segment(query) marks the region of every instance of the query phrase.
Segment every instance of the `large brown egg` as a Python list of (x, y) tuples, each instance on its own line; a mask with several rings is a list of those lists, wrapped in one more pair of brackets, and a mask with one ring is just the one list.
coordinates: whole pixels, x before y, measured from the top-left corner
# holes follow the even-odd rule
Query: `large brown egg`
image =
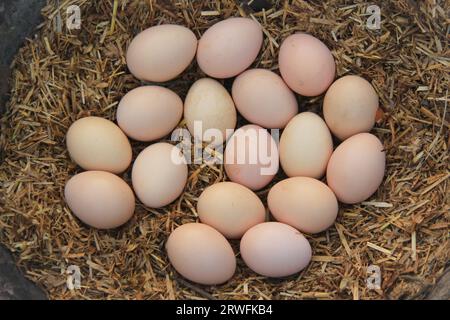
[(85, 170), (97, 170), (118, 173), (125, 171), (130, 164), (132, 157), (132, 149), (127, 137), (117, 125), (107, 119), (91, 116), (77, 120), (70, 126), (66, 136), (66, 140), (68, 151), (72, 160)]
[(112, 173), (100, 171), (86, 171), (72, 177), (66, 184), (64, 193), (66, 202), (74, 214), (82, 221), (88, 225), (100, 229), (105, 229), (116, 228), (127, 222), (133, 216), (135, 205), (135, 199), (132, 189), (121, 179)]
[(376, 191), (382, 182), (385, 169), (385, 154), (383, 145), (377, 137), (368, 133), (360, 133), (349, 138), (340, 144), (333, 153), (329, 161), (327, 169), (327, 181), (328, 185), (334, 192), (339, 201), (349, 204), (358, 203), (367, 199)]
[(268, 70), (262, 69), (252, 69), (244, 72), (237, 77), (234, 82), (232, 88), (232, 96), (238, 110), (249, 122), (259, 125), (265, 128), (284, 128), (288, 121), (297, 114), (298, 110), (297, 100), (294, 94), (277, 74)]
[(229, 18), (219, 22), (210, 27), (202, 36), (199, 42), (197, 54), (197, 61), (202, 71), (211, 77), (223, 79), (235, 76), (242, 72), (250, 66), (256, 58), (262, 45), (263, 39), (262, 29), (259, 23), (249, 18), (239, 18)]
[(323, 111), (325, 120), (332, 133), (342, 141), (353, 135), (364, 132), (368, 132), (374, 127), (376, 113), (379, 105), (379, 101), (377, 93), (369, 82), (363, 78), (353, 75), (349, 75), (336, 80), (330, 87), (325, 96), (323, 104)]
[(176, 228), (170, 235), (167, 241), (166, 246), (168, 257), (173, 267), (184, 277), (189, 280), (200, 284), (209, 285), (215, 285), (224, 283), (232, 277), (236, 268), (236, 261), (234, 253), (228, 241), (217, 231), (208, 225), (199, 223), (188, 223)]
[(279, 53), (279, 66), (282, 77), (289, 87), (296, 92), (305, 96), (316, 96), (322, 94), (330, 85), (334, 79), (336, 66), (332, 55), (330, 51), (324, 43), (311, 35), (303, 33), (298, 33), (289, 36), (282, 42)]
[(127, 64), (130, 71), (134, 76), (141, 80), (156, 82), (164, 82), (173, 79), (182, 73), (189, 65), (195, 56), (197, 45), (197, 39), (193, 32), (187, 28), (179, 25), (166, 24), (151, 27), (141, 32), (133, 39), (128, 48), (126, 58)]

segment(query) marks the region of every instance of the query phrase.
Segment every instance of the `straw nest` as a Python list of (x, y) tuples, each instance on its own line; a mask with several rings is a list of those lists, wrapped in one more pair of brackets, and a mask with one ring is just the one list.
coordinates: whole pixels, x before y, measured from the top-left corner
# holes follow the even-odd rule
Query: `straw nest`
[[(433, 285), (448, 263), (449, 247), (449, 143), (448, 96), (450, 60), (448, 40), (448, 9), (442, 1), (378, 1), (382, 15), (381, 30), (369, 30), (366, 26), (368, 3), (361, 1), (276, 1), (271, 9), (259, 11), (235, 1), (146, 1), (142, 0), (102, 1), (68, 0), (60, 3), (64, 23), (66, 6), (77, 3), (82, 9), (82, 30), (54, 32), (54, 21), (58, 14), (56, 1), (50, 1), (43, 11), (45, 19), (36, 37), (28, 40), (17, 56), (13, 65), (11, 100), (3, 119), (1, 141), (3, 158), (0, 167), (1, 195), (0, 218), (0, 241), (16, 254), (19, 263), (28, 277), (45, 288), (51, 298), (200, 299), (297, 299), (301, 298), (344, 299), (417, 298)], [(141, 84), (127, 71), (125, 57), (127, 45), (140, 30), (160, 23), (176, 23), (190, 27), (198, 37), (212, 24), (229, 16), (248, 16), (259, 21), (265, 30), (263, 48), (254, 66), (277, 70), (277, 52), (282, 39), (297, 31), (306, 31), (323, 40), (333, 51), (339, 76), (352, 73), (363, 76), (370, 81), (380, 96), (381, 110), (374, 133), (384, 142), (387, 154), (387, 172), (382, 186), (368, 201), (359, 205), (341, 206), (337, 222), (328, 231), (309, 237), (313, 250), (313, 262), (301, 273), (285, 279), (268, 279), (257, 275), (247, 268), (238, 256), (238, 269), (233, 279), (224, 285), (211, 287), (197, 286), (181, 278), (169, 264), (163, 247), (168, 235), (179, 224), (198, 220), (195, 207), (198, 196), (207, 185), (226, 179), (222, 166), (191, 165), (189, 179), (184, 193), (176, 202), (160, 210), (148, 209), (138, 202), (135, 216), (122, 228), (112, 231), (97, 231), (84, 225), (71, 214), (63, 199), (64, 182), (81, 170), (69, 158), (65, 145), (65, 135), (70, 123), (89, 114), (114, 120), (116, 107), (121, 97), (129, 90)], [(203, 75), (194, 62), (181, 77), (164, 85), (174, 90), (183, 98), (192, 82)], [(81, 268), (81, 289), (71, 291), (66, 288), (66, 270), (72, 264)], [(371, 291), (366, 285), (368, 265), (380, 266), (382, 279), (381, 289)], [(301, 111), (310, 110), (320, 113), (322, 98), (299, 98)], [(141, 143), (133, 143), (134, 156), (147, 145)], [(130, 169), (121, 176), (130, 183)], [(258, 192), (264, 202), (268, 189)]]

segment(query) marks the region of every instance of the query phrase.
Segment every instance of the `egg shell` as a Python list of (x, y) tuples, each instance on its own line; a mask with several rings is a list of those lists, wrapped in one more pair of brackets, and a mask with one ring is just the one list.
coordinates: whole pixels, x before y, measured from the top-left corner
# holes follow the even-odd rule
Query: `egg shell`
[(276, 143), (267, 130), (256, 125), (246, 125), (237, 129), (226, 145), (224, 161), (224, 167), (228, 177), (232, 181), (243, 185), (253, 190), (258, 190), (270, 183), (278, 171), (279, 167), (279, 155)]
[(274, 218), (278, 221), (289, 225), (305, 233), (316, 233), (321, 232), (333, 225), (338, 213), (338, 203), (336, 197), (333, 192), (327, 185), (316, 179), (307, 177), (292, 177), (279, 182), (272, 187), (268, 195), (267, 204)]
[(237, 109), (242, 115), (246, 119), (250, 122), (261, 126), (265, 128), (284, 128), (290, 119), (296, 115), (298, 111), (298, 106), (296, 98), (294, 94), (284, 82), (280, 76), (273, 72), (263, 69), (252, 69), (244, 72), (237, 77), (234, 82), (232, 88), (232, 96)]
[(279, 67), (282, 77), (289, 87), (296, 92), (304, 96), (315, 96), (323, 94), (333, 81), (336, 68), (333, 56), (327, 46), (320, 40), (306, 33), (297, 33), (289, 36), (282, 42), (279, 53)]
[(280, 154), (280, 162), (284, 171), (289, 177), (300, 176), (319, 178), (324, 175), (328, 161), (333, 151), (333, 143), (331, 134), (325, 123), (321, 117), (311, 112), (303, 112), (291, 119), (281, 135), (279, 148)]
[(168, 143), (156, 143), (144, 149), (138, 156), (133, 164), (132, 175), (132, 183), (136, 194), (140, 201), (150, 208), (160, 208), (170, 203), (180, 196), (184, 189), (187, 180), (188, 170), (186, 161), (178, 148)]
[(132, 159), (132, 149), (127, 137), (116, 124), (106, 119), (98, 117), (90, 116), (75, 121), (69, 128), (66, 137), (66, 142), (69, 154), (73, 161), (86, 170), (97, 170), (118, 173), (125, 171), (130, 164)]
[(166, 246), (168, 257), (172, 265), (182, 276), (191, 281), (205, 285), (215, 285), (224, 283), (233, 276), (236, 268), (236, 261), (234, 253), (228, 241), (217, 231), (208, 225), (200, 223), (187, 223), (175, 229), (170, 235), (167, 241)]
[(201, 222), (211, 226), (229, 239), (240, 239), (245, 232), (254, 225), (261, 223), (265, 221), (265, 208), (258, 196), (249, 189), (239, 184), (231, 182), (220, 182), (207, 187), (201, 194), (198, 200), (197, 207), (197, 212)]
[(358, 203), (367, 199), (376, 191), (382, 182), (385, 169), (385, 154), (383, 145), (377, 137), (368, 133), (360, 133), (349, 138), (340, 144), (333, 153), (328, 164), (327, 173), (327, 180), (328, 186), (332, 189), (339, 201), (349, 204), (353, 204)]
[(111, 173), (102, 171), (86, 171), (73, 176), (66, 184), (64, 193), (66, 202), (73, 213), (84, 223), (95, 228), (102, 229), (109, 229), (118, 227), (126, 223), (132, 217), (135, 207), (135, 198), (132, 190), (124, 181), (117, 176)]
[(159, 139), (169, 134), (175, 128), (182, 118), (183, 110), (183, 102), (179, 96), (174, 92), (166, 88), (158, 86), (142, 86), (134, 89), (128, 92), (120, 101), (117, 111), (117, 122), (121, 129), (131, 138), (140, 141), (150, 141)]
[(369, 82), (363, 78), (353, 75), (349, 75), (336, 80), (328, 89), (323, 102), (323, 111), (325, 120), (332, 133), (342, 141), (353, 135), (364, 132), (368, 132), (373, 128), (379, 104), (379, 99), (377, 93)]
[(203, 72), (212, 77), (221, 79), (235, 76), (242, 72), (250, 66), (256, 58), (261, 48), (263, 40), (262, 28), (259, 23), (249, 18), (244, 18), (239, 17), (235, 18), (229, 18), (219, 22), (210, 27), (202, 36), (199, 42), (197, 54), (197, 61), (199, 66)]
[[(190, 88), (187, 94), (184, 105), (184, 117), (189, 131), (199, 140), (207, 142), (213, 142), (216, 144), (221, 144), (231, 135), (232, 131), (227, 134), (227, 129), (233, 129), (236, 127), (237, 115), (233, 100), (227, 91), (218, 81), (208, 78), (204, 78), (196, 81)], [(206, 130), (215, 129), (220, 131), (219, 136), (217, 141), (208, 136)], [(196, 120), (201, 124), (201, 131), (194, 130)]]
[(190, 30), (184, 26), (169, 24), (165, 24), (151, 27), (141, 32), (133, 39), (128, 48), (126, 58), (128, 68), (135, 77), (141, 80), (156, 82), (164, 82), (175, 78), (183, 72), (187, 68), (194, 58), (197, 48), (197, 40), (195, 34)]
[(297, 230), (289, 225), (277, 222), (267, 222), (257, 225), (248, 230), (241, 239), (240, 248), (241, 256), (248, 267), (258, 274), (269, 277), (285, 277), (297, 273), (306, 267), (310, 262), (312, 255), (311, 247), (307, 239)]

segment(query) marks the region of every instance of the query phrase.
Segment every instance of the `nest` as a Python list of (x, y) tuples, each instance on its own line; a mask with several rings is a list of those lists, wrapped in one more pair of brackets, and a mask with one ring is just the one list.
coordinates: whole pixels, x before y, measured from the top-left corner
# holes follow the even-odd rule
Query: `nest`
[[(44, 20), (34, 38), (27, 41), (13, 63), (11, 99), (2, 122), (1, 144), (3, 157), (0, 167), (1, 194), (0, 203), (0, 242), (14, 252), (20, 265), (29, 279), (41, 285), (53, 299), (294, 299), (396, 299), (421, 297), (445, 269), (449, 256), (449, 123), (447, 111), (450, 63), (448, 39), (448, 9), (442, 1), (377, 1), (382, 13), (381, 30), (371, 30), (366, 27), (368, 2), (360, 1), (275, 1), (272, 7), (258, 11), (251, 8), (262, 1), (248, 4), (232, 1), (146, 1), (142, 0), (102, 1), (70, 0), (61, 2), (60, 10), (56, 1), (51, 0), (43, 10)], [(221, 165), (190, 165), (188, 183), (182, 196), (174, 203), (160, 210), (149, 209), (138, 202), (135, 215), (127, 224), (117, 230), (99, 231), (83, 225), (70, 211), (64, 201), (63, 192), (66, 181), (81, 170), (70, 159), (65, 146), (65, 134), (71, 123), (84, 116), (95, 115), (114, 120), (117, 104), (125, 93), (142, 84), (128, 72), (125, 59), (126, 48), (135, 34), (150, 26), (163, 23), (174, 23), (187, 26), (199, 37), (211, 25), (230, 16), (245, 16), (258, 20), (264, 28), (264, 45), (253, 66), (277, 71), (278, 48), (283, 39), (296, 31), (308, 32), (324, 41), (332, 50), (337, 66), (337, 75), (356, 74), (369, 80), (379, 94), (381, 107), (374, 133), (383, 141), (387, 155), (387, 169), (385, 178), (377, 193), (364, 203), (357, 205), (341, 205), (336, 223), (325, 232), (307, 237), (313, 248), (312, 263), (298, 275), (282, 279), (269, 279), (259, 276), (247, 268), (238, 255), (238, 243), (232, 243), (238, 258), (237, 272), (230, 282), (219, 286), (201, 286), (185, 281), (170, 265), (163, 247), (171, 230), (181, 224), (197, 220), (196, 200), (206, 186), (227, 179)], [(65, 22), (65, 8), (73, 4), (80, 5), (82, 17), (81, 30), (55, 32), (54, 23), (60, 12)], [(203, 75), (195, 62), (179, 78), (164, 84), (184, 98), (190, 85)], [(67, 268), (74, 265), (81, 269), (81, 289), (71, 291), (66, 287)], [(322, 97), (310, 98), (299, 97), (300, 110), (321, 113)], [(379, 266), (381, 273), (381, 289), (371, 289), (366, 286), (369, 265)], [(148, 144), (132, 142), (134, 156)], [(269, 188), (257, 193), (264, 202)], [(129, 170), (121, 176), (130, 183)], [(229, 89), (232, 79), (223, 82)], [(284, 179), (281, 172), (276, 180)]]

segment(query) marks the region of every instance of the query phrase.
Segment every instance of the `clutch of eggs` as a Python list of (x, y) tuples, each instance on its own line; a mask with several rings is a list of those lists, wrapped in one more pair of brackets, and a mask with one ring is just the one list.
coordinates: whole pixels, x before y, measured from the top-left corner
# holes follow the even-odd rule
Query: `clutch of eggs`
[[(338, 213), (338, 201), (351, 204), (363, 201), (375, 193), (384, 178), (385, 154), (381, 141), (369, 132), (373, 127), (379, 102), (377, 93), (368, 81), (355, 75), (344, 76), (334, 82), (336, 67), (332, 53), (322, 41), (306, 33), (289, 35), (281, 44), (278, 58), (280, 75), (265, 69), (250, 69), (263, 44), (262, 28), (255, 20), (246, 18), (230, 18), (212, 25), (197, 41), (197, 36), (186, 27), (168, 24), (151, 27), (141, 32), (130, 42), (126, 55), (127, 68), (138, 79), (149, 82), (164, 82), (175, 79), (195, 61), (206, 76), (195, 81), (189, 89), (183, 102), (176, 92), (155, 83), (138, 87), (123, 95), (117, 109), (117, 123), (95, 116), (79, 119), (70, 126), (66, 138), (69, 155), (85, 171), (68, 179), (64, 193), (69, 208), (84, 223), (98, 229), (117, 228), (131, 219), (135, 208), (135, 197), (147, 207), (160, 208), (172, 203), (182, 194), (188, 179), (188, 166), (182, 152), (173, 145), (159, 140), (169, 135), (179, 124), (182, 118), (192, 136), (199, 141), (225, 146), (224, 157), (224, 171), (231, 182), (219, 182), (205, 188), (198, 198), (196, 208), (200, 222), (181, 225), (173, 230), (166, 242), (167, 256), (175, 270), (188, 280), (206, 285), (217, 285), (227, 281), (235, 274), (236, 263), (235, 253), (227, 239), (240, 239), (240, 254), (246, 265), (255, 272), (266, 277), (286, 277), (303, 270), (311, 260), (312, 249), (304, 234), (320, 233), (333, 225)], [(298, 101), (303, 96), (317, 96), (324, 93), (323, 109), (324, 119), (312, 112), (299, 112)], [(128, 138), (149, 144), (137, 155), (131, 169), (131, 186), (117, 175), (131, 168), (132, 150)], [(268, 186), (279, 171), (279, 165), (288, 177), (273, 185), (267, 194), (268, 211), (256, 192)], [(283, 129), (279, 146), (267, 129)], [(230, 93), (218, 79), (225, 79), (235, 76)], [(237, 125), (238, 112), (250, 123), (233, 132)], [(342, 142), (334, 151), (332, 134)], [(269, 221), (269, 212), (276, 221)]]

